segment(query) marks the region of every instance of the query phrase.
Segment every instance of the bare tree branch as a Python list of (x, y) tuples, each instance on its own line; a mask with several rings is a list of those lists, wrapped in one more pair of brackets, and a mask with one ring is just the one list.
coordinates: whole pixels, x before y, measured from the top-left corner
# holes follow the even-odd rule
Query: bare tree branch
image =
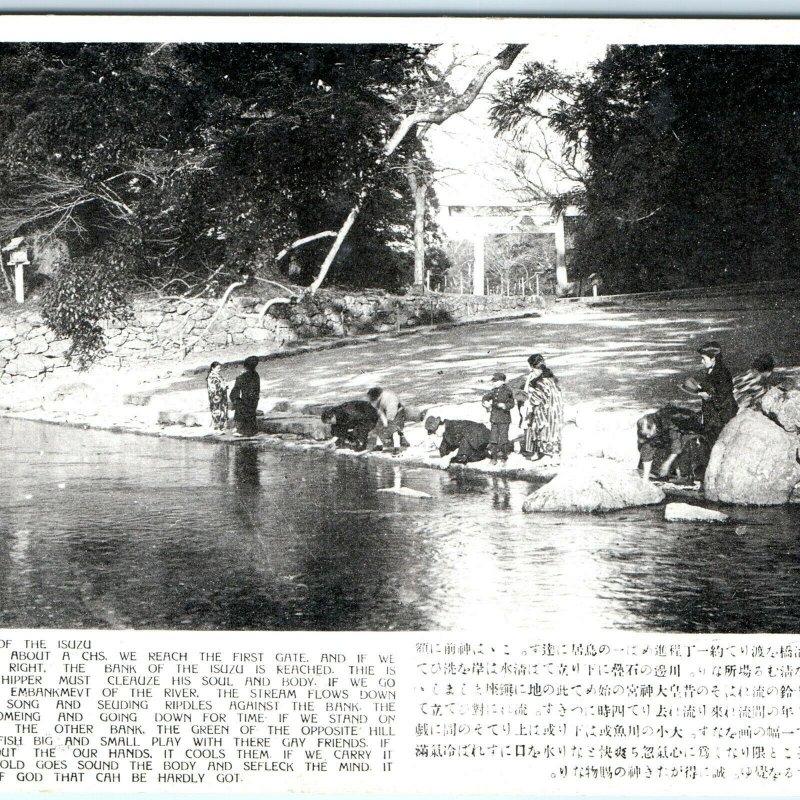
[(295, 241), (279, 252), (275, 259), (276, 262), (280, 261), (293, 250), (306, 244), (319, 239), (329, 237), (334, 237), (338, 234), (334, 231), (324, 231), (319, 233), (304, 237)]
[(414, 113), (407, 116), (400, 124), (384, 148), (384, 157), (391, 155), (414, 126), (425, 123), (440, 124), (456, 114), (466, 110), (474, 101), (483, 88), (489, 77), (497, 70), (508, 70), (515, 59), (524, 49), (525, 45), (509, 45), (496, 56), (480, 68), (462, 94), (453, 98), (439, 108)]
[(654, 216), (662, 210), (663, 206), (660, 206), (652, 211), (643, 215), (636, 217), (629, 218), (629, 217), (616, 216), (615, 218), (620, 222), (627, 223), (632, 223), (630, 224), (641, 222), (650, 218)]

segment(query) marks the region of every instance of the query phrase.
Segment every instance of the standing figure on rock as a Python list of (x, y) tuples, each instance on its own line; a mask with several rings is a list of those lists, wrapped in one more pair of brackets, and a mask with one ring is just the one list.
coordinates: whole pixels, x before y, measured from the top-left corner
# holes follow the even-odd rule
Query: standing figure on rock
[(746, 372), (735, 377), (733, 384), (733, 394), (739, 410), (750, 408), (761, 410), (761, 400), (770, 387), (770, 379), (774, 370), (774, 358), (769, 354), (762, 354), (755, 358)]
[(510, 410), (515, 404), (513, 391), (506, 382), (506, 374), (497, 371), (492, 377), (493, 388), (482, 396), (482, 404), (490, 413), (490, 439), (488, 448), (492, 463), (496, 464), (499, 458), (504, 463), (507, 459), (511, 446), (508, 436), (511, 420)]
[(210, 366), (206, 379), (213, 429), (217, 432), (223, 432), (228, 419), (228, 401), (227, 388), (221, 374), (221, 363), (215, 360)]
[(525, 435), (523, 442), (523, 454), (527, 457), (538, 459), (546, 458), (554, 462), (560, 460), (564, 413), (563, 406), (563, 394), (558, 382), (552, 371), (548, 368), (542, 355), (533, 353), (528, 360), (530, 370), (523, 388), (526, 398), (522, 410)]
[(258, 363), (258, 357), (250, 356), (244, 360), (243, 364), (245, 371), (238, 376), (230, 392), (230, 403), (235, 412), (234, 422), (237, 435), (250, 437), (258, 433), (256, 414), (260, 393), (260, 378), (256, 370)]
[(372, 387), (367, 393), (367, 398), (370, 404), (378, 412), (378, 421), (375, 429), (379, 440), (375, 450), (382, 450), (391, 447), (394, 455), (398, 455), (402, 446), (409, 446), (403, 434), (406, 415), (405, 409), (395, 393), (381, 387)]
[(438, 452), (440, 457), (444, 457), (454, 451), (458, 451), (449, 463), (464, 464), (483, 460), (487, 457), (490, 438), (490, 431), (482, 423), (466, 420), (447, 420), (434, 416), (430, 416), (425, 419), (424, 426), (429, 435), (435, 435), (443, 425), (442, 437)]
[(723, 362), (721, 348), (718, 342), (711, 341), (698, 348), (702, 364), (707, 373), (698, 381), (697, 395), (702, 399), (703, 430), (709, 447), (712, 448), (723, 428), (736, 414), (738, 409), (733, 393), (733, 384), (730, 372)]

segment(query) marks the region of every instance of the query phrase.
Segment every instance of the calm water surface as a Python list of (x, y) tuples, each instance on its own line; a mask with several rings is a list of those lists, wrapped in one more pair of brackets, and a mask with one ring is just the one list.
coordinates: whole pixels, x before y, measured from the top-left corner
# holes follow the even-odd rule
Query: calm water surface
[(530, 484), (494, 478), (471, 478), (423, 469), (402, 469), (402, 485), (430, 492), (433, 500), (418, 500), (376, 492), (396, 481), (395, 468), (328, 453), (298, 452), (80, 430), (0, 419), (0, 627), (372, 630), (424, 630), (498, 627), (561, 630), (567, 627), (697, 632), (800, 631), (800, 508), (734, 509), (737, 525), (714, 526), (665, 523), (661, 507), (597, 516), (523, 515), (520, 509)]

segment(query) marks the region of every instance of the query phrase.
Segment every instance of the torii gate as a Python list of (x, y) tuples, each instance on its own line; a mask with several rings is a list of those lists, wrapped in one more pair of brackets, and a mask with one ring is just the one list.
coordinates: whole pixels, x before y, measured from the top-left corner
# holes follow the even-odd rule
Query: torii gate
[[(528, 217), (533, 219), (537, 232), (554, 234), (556, 255), (556, 278), (558, 286), (566, 290), (569, 284), (566, 260), (565, 216), (580, 216), (580, 211), (575, 207), (569, 207), (554, 219), (548, 207), (542, 204), (528, 205), (495, 207), (487, 206), (451, 206), (450, 215), (453, 209), (469, 218), (473, 244), (473, 282), (472, 293), (476, 295), (486, 295), (485, 256), (485, 241), (488, 234), (514, 233), (524, 229), (521, 224), (523, 218)], [(481, 213), (481, 209), (501, 211), (499, 213)]]

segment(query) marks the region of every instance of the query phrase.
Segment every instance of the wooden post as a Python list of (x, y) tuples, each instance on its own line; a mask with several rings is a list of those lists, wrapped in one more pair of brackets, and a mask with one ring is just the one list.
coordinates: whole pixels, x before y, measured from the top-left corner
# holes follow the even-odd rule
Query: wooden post
[(476, 220), (474, 236), (474, 256), (473, 279), (473, 294), (478, 295), (486, 295), (485, 257), (485, 243), (484, 226), (481, 221)]
[(24, 303), (24, 265), (21, 263), (15, 263), (15, 298), (17, 303)]
[(566, 260), (565, 216), (562, 212), (556, 219), (555, 224), (556, 267), (556, 277), (558, 286), (562, 288), (566, 288), (568, 284), (568, 280)]

